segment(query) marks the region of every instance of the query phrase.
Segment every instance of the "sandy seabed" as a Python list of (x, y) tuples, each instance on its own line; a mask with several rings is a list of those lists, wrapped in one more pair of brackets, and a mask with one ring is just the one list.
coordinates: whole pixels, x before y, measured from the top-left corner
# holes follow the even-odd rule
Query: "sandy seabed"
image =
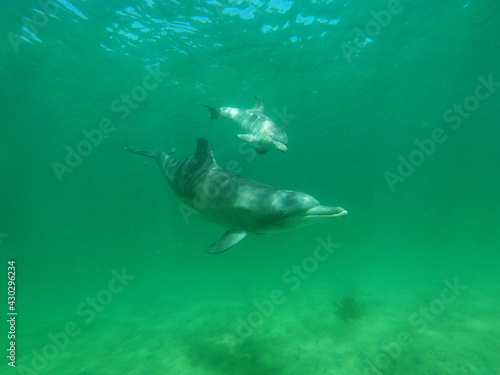
[[(431, 292), (426, 288), (395, 292), (383, 285), (368, 285), (355, 296), (366, 315), (359, 320), (344, 322), (335, 315), (335, 302), (344, 297), (340, 291), (333, 292), (312, 283), (298, 292), (285, 293), (279, 304), (265, 305), (272, 287), (261, 285), (252, 296), (222, 299), (203, 297), (143, 311), (110, 310), (101, 314), (64, 348), (40, 370), (32, 367), (33, 354), (19, 358), (18, 374), (28, 373), (28, 368), (41, 375), (138, 375), (172, 374), (195, 375), (293, 375), (316, 374), (341, 375), (381, 374), (492, 375), (500, 373), (500, 322), (498, 315), (500, 301), (492, 297), (495, 293), (465, 290), (453, 299), (452, 290), (444, 294), (447, 303), (442, 300), (446, 284), (436, 286)], [(48, 341), (46, 335), (44, 340), (32, 344), (41, 352)]]

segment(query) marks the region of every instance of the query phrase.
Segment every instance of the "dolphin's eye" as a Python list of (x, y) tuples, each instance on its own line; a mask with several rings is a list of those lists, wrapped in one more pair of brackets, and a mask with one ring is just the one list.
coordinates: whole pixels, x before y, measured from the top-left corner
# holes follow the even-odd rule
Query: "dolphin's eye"
[(277, 217), (279, 218), (281, 218), (285, 217), (286, 213), (285, 215), (285, 211), (280, 211), (277, 213)]

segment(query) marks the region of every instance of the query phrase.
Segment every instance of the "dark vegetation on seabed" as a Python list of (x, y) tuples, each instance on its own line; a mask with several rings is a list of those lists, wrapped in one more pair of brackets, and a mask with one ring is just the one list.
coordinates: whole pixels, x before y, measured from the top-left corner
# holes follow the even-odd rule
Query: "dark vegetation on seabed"
[(347, 323), (351, 320), (355, 321), (360, 319), (367, 314), (359, 307), (359, 306), (355, 298), (350, 296), (348, 297), (343, 297), (340, 302), (335, 303), (336, 309), (333, 313), (340, 319)]

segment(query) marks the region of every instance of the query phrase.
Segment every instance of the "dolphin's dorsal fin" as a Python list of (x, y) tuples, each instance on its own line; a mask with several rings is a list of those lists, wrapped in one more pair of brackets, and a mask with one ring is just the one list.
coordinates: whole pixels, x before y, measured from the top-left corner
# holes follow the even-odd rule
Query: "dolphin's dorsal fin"
[(211, 245), (207, 249), (206, 247), (206, 252), (212, 254), (216, 254), (224, 252), (228, 250), (239, 242), (247, 236), (248, 232), (243, 230), (232, 229), (225, 232), (225, 234), (217, 241)]
[(253, 109), (256, 110), (263, 112), (264, 112), (264, 105), (261, 99), (257, 96), (255, 96), (255, 100)]
[(208, 162), (212, 163), (215, 162), (214, 156), (211, 147), (209, 143), (206, 139), (200, 138), (199, 138), (197, 142), (197, 148), (195, 154), (195, 159), (200, 162), (204, 162), (202, 163)]

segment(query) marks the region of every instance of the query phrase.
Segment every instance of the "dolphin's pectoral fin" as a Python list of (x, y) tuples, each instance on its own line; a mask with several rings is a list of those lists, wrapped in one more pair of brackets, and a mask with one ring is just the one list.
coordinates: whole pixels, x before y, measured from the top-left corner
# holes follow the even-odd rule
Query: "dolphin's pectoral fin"
[(259, 138), (252, 134), (238, 134), (237, 136), (243, 141), (253, 143), (255, 143), (259, 141)]
[(238, 230), (232, 229), (234, 230), (229, 230), (217, 241), (205, 249), (206, 252), (212, 254), (216, 254), (224, 252), (228, 250), (239, 242), (247, 236), (248, 232), (243, 230)]
[(264, 112), (264, 105), (261, 99), (257, 96), (255, 96), (255, 100), (253, 109), (256, 110), (263, 112)]
[(267, 148), (263, 147), (260, 147), (255, 149), (255, 151), (258, 153), (256, 154), (262, 155), (268, 152), (269, 150)]

